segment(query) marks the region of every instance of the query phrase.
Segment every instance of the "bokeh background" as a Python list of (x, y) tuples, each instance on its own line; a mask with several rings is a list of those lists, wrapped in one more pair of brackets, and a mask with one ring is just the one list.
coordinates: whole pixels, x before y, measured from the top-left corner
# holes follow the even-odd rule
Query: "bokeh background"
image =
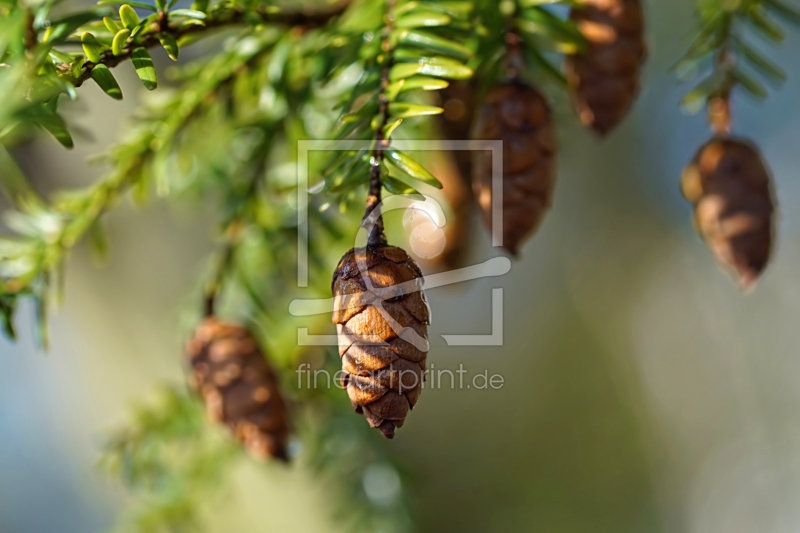
[[(763, 47), (788, 72), (790, 81), (763, 103), (735, 99), (735, 131), (756, 140), (774, 172), (780, 205), (779, 248), (755, 293), (743, 296), (721, 272), (691, 227), (690, 210), (677, 189), (681, 169), (710, 134), (703, 117), (682, 115), (678, 103), (685, 90), (668, 70), (684, 50), (692, 31), (692, 0), (648, 2), (650, 56), (645, 75), (646, 88), (627, 122), (605, 141), (579, 128), (563, 98), (555, 99), (561, 136), (560, 173), (554, 209), (508, 275), (429, 291), (433, 314), (431, 358), (436, 367), (504, 375), (502, 390), (429, 390), (390, 448), (410, 470), (413, 513), (419, 532), (503, 532), (516, 529), (535, 532), (789, 533), (800, 530), (800, 363), (797, 325), (800, 320), (800, 149), (800, 56), (800, 32), (792, 32), (780, 50)], [(108, 217), (112, 248), (106, 266), (95, 266), (85, 245), (68, 262), (65, 304), (51, 319), (51, 350), (43, 354), (34, 341), (30, 307), (21, 309), (19, 343), (0, 340), (0, 533), (83, 533), (110, 529), (130, 498), (120, 487), (97, 472), (95, 465), (104, 435), (124, 421), (125, 410), (160, 383), (182, 383), (180, 313), (213, 246), (208, 214), (157, 202), (141, 212), (124, 205)], [(227, 496), (207, 512), (210, 532), (339, 531), (341, 526), (330, 516), (330, 497), (305, 468), (243, 463)], [(88, 84), (70, 115), (94, 135), (69, 152), (45, 138), (14, 153), (41, 189), (89, 183), (101, 173), (84, 162), (119, 136), (137, 99), (114, 102)], [(491, 289), (505, 288), (504, 347), (447, 348), (440, 334), (490, 332)], [(475, 221), (468, 263), (477, 263), (492, 255), (485, 230)], [(125, 94), (133, 97), (141, 87), (131, 69), (117, 69)]]

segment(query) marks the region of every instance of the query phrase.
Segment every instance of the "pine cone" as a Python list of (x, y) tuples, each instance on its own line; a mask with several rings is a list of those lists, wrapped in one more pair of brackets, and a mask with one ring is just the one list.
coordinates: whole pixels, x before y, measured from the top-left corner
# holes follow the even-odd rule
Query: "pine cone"
[(567, 57), (566, 72), (575, 107), (583, 124), (604, 136), (620, 123), (629, 110), (639, 91), (639, 72), (647, 54), (644, 39), (644, 20), (640, 0), (583, 0), (583, 6), (572, 9), (570, 17), (576, 24), (588, 41), (588, 48), (585, 52)]
[[(514, 255), (524, 238), (536, 230), (552, 202), (556, 176), (556, 133), (547, 101), (535, 88), (518, 83), (510, 83), (495, 87), (488, 92), (477, 120), (475, 138), (481, 140), (503, 140), (503, 246)], [(473, 184), (475, 197), (483, 213), (486, 224), (491, 228), (492, 216), (492, 163), (491, 152), (476, 150), (473, 154)]]
[(402, 427), (409, 410), (413, 409), (421, 393), (428, 349), (427, 336), (429, 312), (422, 288), (422, 274), (415, 262), (400, 247), (386, 246), (351, 249), (341, 259), (335, 271), (332, 284), (335, 306), (332, 320), (337, 326), (339, 349), (343, 370), (342, 385), (346, 388), (354, 409), (365, 417), (371, 426), (377, 428), (388, 438), (393, 438), (396, 428)]
[(683, 196), (695, 206), (695, 227), (723, 267), (735, 276), (741, 288), (746, 289), (752, 286), (768, 263), (773, 241), (775, 205), (770, 173), (756, 147), (747, 140), (719, 137), (713, 139), (703, 146), (683, 174), (681, 185)]
[(209, 418), (214, 421), (226, 424), (241, 443), (255, 456), (263, 458), (270, 456), (287, 461), (286, 446), (289, 432), (286, 406), (279, 390), (275, 376), (252, 334), (246, 329), (240, 326), (224, 323), (213, 317), (209, 317), (198, 327), (186, 348), (193, 369), (196, 385), (205, 402)]

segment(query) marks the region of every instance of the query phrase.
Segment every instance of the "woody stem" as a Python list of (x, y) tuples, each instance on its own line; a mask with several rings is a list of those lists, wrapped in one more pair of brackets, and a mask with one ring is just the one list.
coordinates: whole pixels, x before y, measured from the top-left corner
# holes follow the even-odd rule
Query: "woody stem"
[[(380, 91), (378, 95), (379, 105), (378, 115), (380, 119), (373, 137), (373, 147), (371, 153), (370, 183), (364, 219), (369, 218), (375, 209), (380, 210), (382, 182), (381, 177), (381, 166), (385, 156), (385, 152), (389, 145), (389, 141), (385, 136), (384, 132), (389, 120), (389, 104), (386, 92), (389, 85), (389, 74), (393, 63), (391, 42), (389, 38), (393, 29), (393, 23), (392, 10), (394, 6), (395, 0), (387, 0), (384, 36), (382, 47), (386, 55), (381, 75)], [(373, 247), (385, 245), (387, 241), (384, 232), (384, 226), (382, 214), (378, 210), (377, 215), (368, 237), (368, 246)]]

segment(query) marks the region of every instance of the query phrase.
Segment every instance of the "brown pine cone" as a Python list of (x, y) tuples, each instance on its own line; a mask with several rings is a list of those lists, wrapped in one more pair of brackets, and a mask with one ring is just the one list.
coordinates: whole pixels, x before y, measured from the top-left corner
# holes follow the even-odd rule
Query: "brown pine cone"
[(646, 56), (646, 46), (644, 40), (644, 19), (640, 0), (583, 0), (583, 6), (572, 9), (570, 17), (576, 24), (588, 41), (588, 48), (585, 52), (567, 57), (566, 72), (575, 107), (583, 124), (593, 129), (601, 135), (605, 135), (620, 123), (629, 110), (639, 91), (639, 73)]
[(695, 226), (721, 265), (733, 275), (743, 290), (752, 286), (768, 263), (773, 243), (775, 204), (771, 176), (757, 148), (747, 140), (722, 137), (716, 137), (703, 146), (683, 174), (681, 185), (683, 196), (695, 206)]
[(275, 376), (252, 334), (241, 326), (220, 322), (216, 317), (209, 317), (198, 327), (186, 348), (194, 373), (194, 381), (205, 402), (209, 418), (213, 421), (226, 424), (241, 443), (254, 455), (261, 458), (269, 456), (288, 461), (286, 450), (289, 431), (286, 405), (280, 393)]
[(332, 284), (334, 303), (333, 321), (337, 326), (340, 356), (342, 360), (342, 385), (346, 388), (355, 412), (362, 413), (370, 425), (377, 428), (388, 438), (393, 438), (396, 428), (402, 427), (409, 410), (415, 406), (422, 390), (428, 348), (427, 335), (429, 312), (422, 288), (422, 274), (415, 262), (400, 248), (386, 245), (349, 250), (341, 259), (335, 271)]
[[(477, 119), (474, 137), (479, 140), (503, 140), (503, 247), (515, 255), (522, 241), (537, 229), (552, 201), (556, 177), (556, 134), (549, 106), (544, 96), (534, 88), (520, 83), (510, 83), (497, 86), (489, 91)], [(474, 151), (473, 156), (473, 183), (474, 193), (488, 227), (492, 227), (492, 164), (491, 151)]]

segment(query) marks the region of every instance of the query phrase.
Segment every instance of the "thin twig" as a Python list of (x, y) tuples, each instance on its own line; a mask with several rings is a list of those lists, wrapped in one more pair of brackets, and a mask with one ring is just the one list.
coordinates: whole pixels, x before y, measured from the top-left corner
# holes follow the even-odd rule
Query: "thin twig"
[(723, 35), (716, 57), (715, 67), (721, 72), (724, 77), (723, 85), (717, 93), (707, 103), (708, 120), (715, 134), (719, 136), (726, 136), (730, 133), (732, 120), (731, 115), (730, 97), (735, 81), (731, 73), (735, 65), (735, 56), (731, 50), (730, 44), (733, 20), (733, 16), (729, 16), (722, 29)]
[(524, 61), (520, 37), (514, 31), (510, 30), (505, 34), (506, 52), (506, 56), (503, 62), (506, 74), (510, 81), (514, 82), (518, 81), (524, 69)]
[(35, 47), (37, 43), (37, 39), (36, 32), (34, 28), (34, 24), (35, 18), (33, 11), (29, 8), (26, 13), (25, 29), (24, 38), (24, 45), (26, 50), (30, 51)]
[(217, 297), (222, 287), (224, 278), (234, 262), (234, 258), (238, 243), (238, 239), (234, 242), (233, 240), (229, 240), (224, 249), (221, 256), (214, 274), (205, 290), (204, 299), (204, 316), (209, 317), (215, 315), (215, 306)]
[(244, 228), (248, 221), (248, 208), (257, 195), (264, 175), (266, 171), (267, 159), (263, 154), (267, 153), (271, 140), (267, 139), (254, 153), (260, 158), (254, 169), (248, 185), (241, 198), (241, 203), (235, 214), (226, 222), (226, 243), (215, 271), (209, 281), (204, 294), (203, 305), (205, 316), (213, 316), (215, 312), (215, 306), (217, 298), (223, 286), (225, 278), (234, 264), (235, 255), (242, 238)]
[[(393, 62), (392, 46), (390, 41), (390, 37), (394, 24), (392, 12), (395, 0), (387, 0), (386, 9), (384, 35), (382, 46), (386, 59), (381, 74), (381, 81), (380, 90), (378, 95), (379, 107), (378, 113), (381, 119), (373, 137), (374, 147), (371, 154), (370, 186), (366, 204), (364, 219), (368, 218), (375, 209), (380, 209), (382, 184), (381, 179), (381, 166), (385, 156), (385, 151), (389, 145), (389, 141), (384, 134), (384, 130), (388, 123), (389, 117), (388, 100), (386, 91), (390, 83), (389, 75)], [(387, 242), (384, 232), (384, 226), (382, 214), (378, 210), (377, 217), (368, 237), (368, 247), (378, 247), (386, 244)]]
[(721, 94), (711, 99), (707, 106), (709, 121), (713, 130), (717, 136), (726, 136), (730, 134), (732, 121), (731, 116), (730, 95), (730, 91), (725, 91)]

